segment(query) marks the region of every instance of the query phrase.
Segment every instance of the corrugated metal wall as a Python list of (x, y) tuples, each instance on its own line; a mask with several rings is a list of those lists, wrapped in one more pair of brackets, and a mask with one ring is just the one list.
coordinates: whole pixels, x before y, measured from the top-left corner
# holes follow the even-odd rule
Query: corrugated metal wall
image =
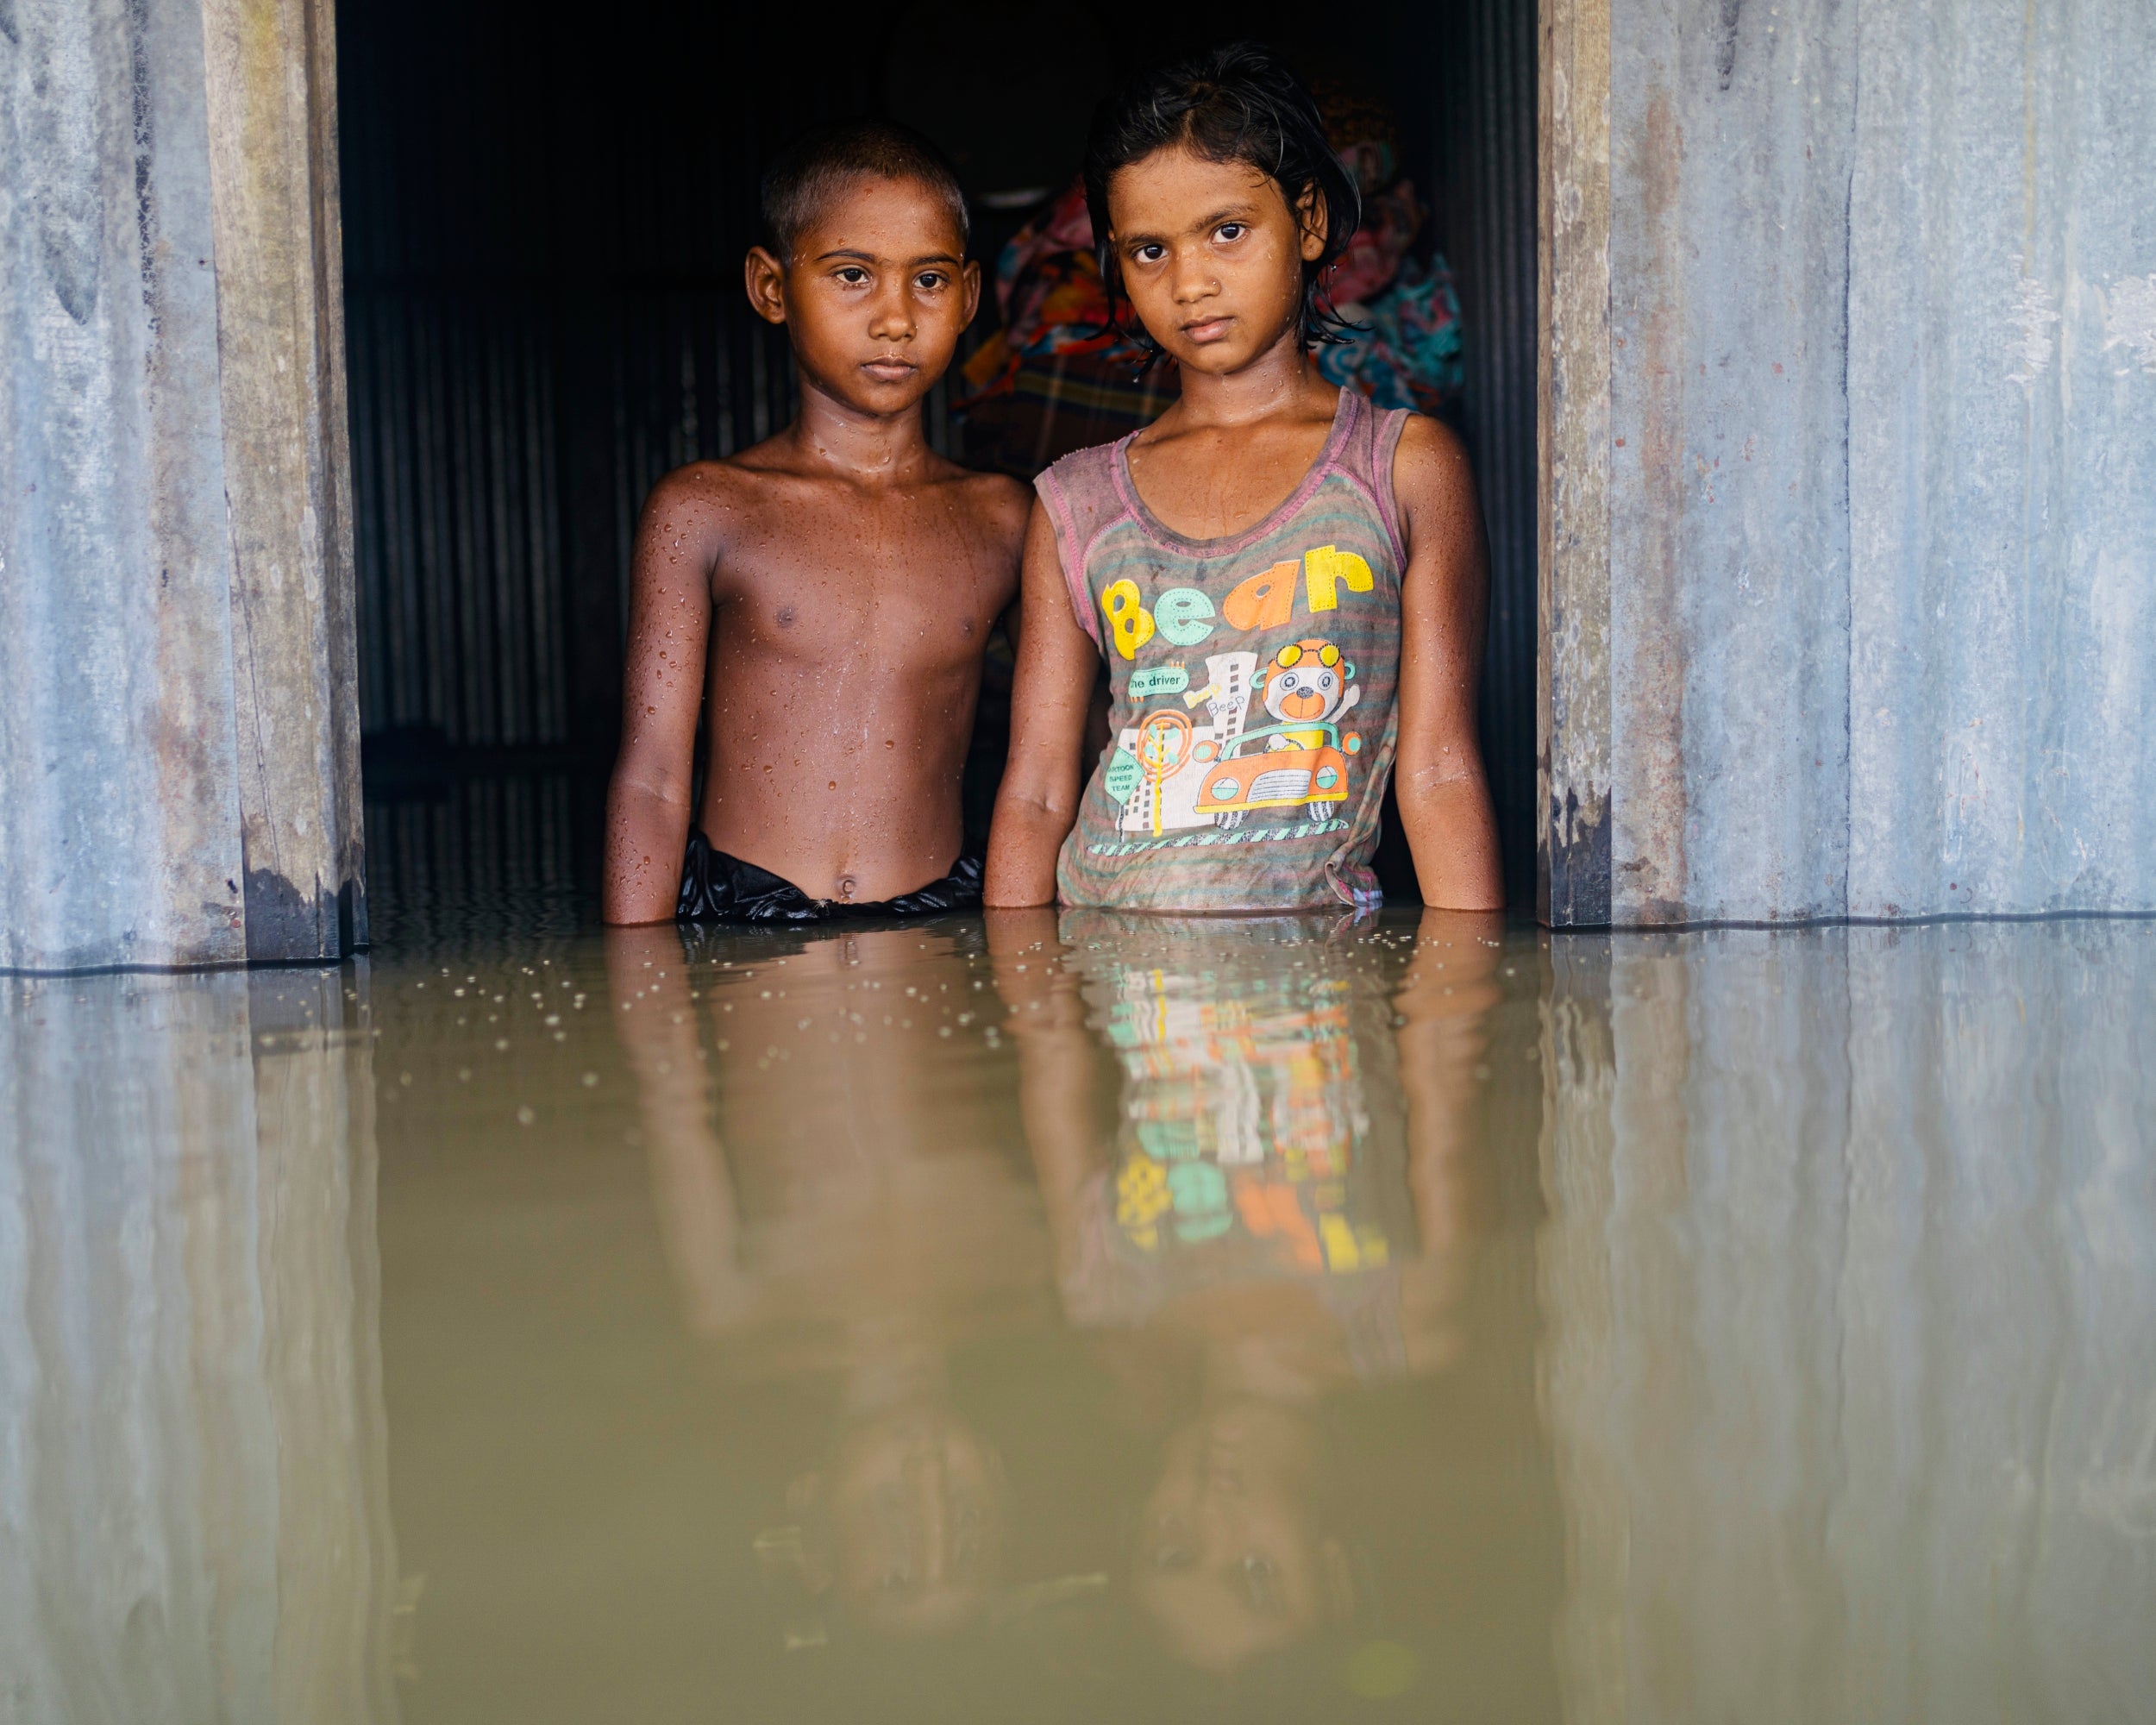
[[(2156, 743), (2143, 719), (2156, 643), (2156, 115), (2148, 97), (2156, 11), (2142, 1), (1790, 0), (1765, 12), (1714, 0), (1545, 0), (1570, 39), (1607, 50), (1576, 59), (1573, 108), (1549, 134), (1567, 178), (1551, 235), (1558, 276), (1551, 351), (1570, 367), (1552, 387), (1552, 775), (1548, 843), (1555, 877), (1576, 856), (1603, 888), (1551, 906), (1553, 919), (1635, 923), (2156, 910), (2156, 849), (2148, 842)], [(1605, 114), (1604, 188), (1582, 120)]]
[(1478, 478), (1489, 543), (1490, 612), (1482, 704), (1484, 745), (1514, 899), (1525, 899), (1533, 877), (1536, 791), (1536, 267), (1535, 7), (1532, 0), (1460, 0), (1436, 64), (1443, 80), (1445, 241), (1461, 298), (1465, 337), (1464, 430)]
[(767, 78), (766, 27), (725, 9), (631, 0), (596, 28), (583, 13), (490, 1), (348, 0), (340, 9), (347, 264), (361, 637), (361, 705), (367, 733), (418, 732), (465, 748), (602, 744), (614, 730), (627, 552), (644, 492), (668, 467), (753, 443), (791, 414), (792, 384), (783, 336), (755, 321), (741, 300), (740, 259), (755, 235), (754, 166), (772, 141), (824, 116), (865, 108), (879, 60), (874, 50), (831, 53), (815, 79)]

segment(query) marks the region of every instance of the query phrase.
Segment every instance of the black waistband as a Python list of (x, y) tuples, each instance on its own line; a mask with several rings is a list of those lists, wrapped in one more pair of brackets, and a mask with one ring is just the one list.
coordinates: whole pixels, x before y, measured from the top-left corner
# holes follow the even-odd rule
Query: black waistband
[(812, 923), (843, 919), (925, 915), (979, 907), (984, 867), (980, 858), (961, 856), (946, 876), (891, 900), (868, 903), (814, 899), (780, 876), (712, 847), (700, 828), (691, 826), (675, 913), (678, 921), (713, 919), (760, 923)]

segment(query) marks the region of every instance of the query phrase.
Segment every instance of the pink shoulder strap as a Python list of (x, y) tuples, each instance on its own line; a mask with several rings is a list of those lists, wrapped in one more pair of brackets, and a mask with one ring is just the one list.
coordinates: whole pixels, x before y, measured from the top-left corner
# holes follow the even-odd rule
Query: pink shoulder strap
[(1407, 409), (1377, 410), (1358, 392), (1347, 391), (1354, 421), (1340, 444), (1332, 465), (1368, 496), (1378, 513), (1399, 565), (1404, 568), (1406, 556), (1403, 529), (1395, 493), (1394, 469), (1398, 444), (1413, 411)]
[(1082, 449), (1063, 458), (1036, 477), (1035, 487), (1049, 515), (1075, 620), (1103, 652), (1106, 649), (1086, 576), (1085, 561), (1092, 544), (1121, 508), (1112, 481), (1113, 443)]

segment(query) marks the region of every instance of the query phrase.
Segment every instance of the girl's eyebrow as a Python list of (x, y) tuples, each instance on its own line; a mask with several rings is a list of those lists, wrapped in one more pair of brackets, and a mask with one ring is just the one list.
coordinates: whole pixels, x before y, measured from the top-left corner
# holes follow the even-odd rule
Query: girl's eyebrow
[[(1238, 204), (1226, 206), (1210, 214), (1191, 226), (1190, 231), (1208, 231), (1231, 221), (1248, 223), (1256, 212), (1255, 204)], [(1119, 243), (1125, 248), (1161, 242), (1161, 236), (1149, 232), (1134, 231), (1128, 235), (1119, 236)]]

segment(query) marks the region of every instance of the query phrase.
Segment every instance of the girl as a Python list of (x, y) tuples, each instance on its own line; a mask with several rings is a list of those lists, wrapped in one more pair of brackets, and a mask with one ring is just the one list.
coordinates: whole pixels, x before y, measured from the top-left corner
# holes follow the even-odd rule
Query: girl
[[(1381, 901), (1369, 862), (1396, 754), (1398, 802), (1426, 903), (1469, 910), (1502, 906), (1494, 819), (1476, 740), (1476, 686), (1485, 607), (1480, 523), (1464, 452), (1441, 424), (1402, 411), (1382, 412), (1320, 378), (1309, 349), (1338, 328), (1319, 283), (1356, 229), (1360, 198), (1330, 149), (1313, 98), (1268, 50), (1239, 43), (1144, 78), (1105, 108), (1088, 146), (1085, 179), (1104, 279), (1132, 306), (1149, 345), (1178, 362), (1182, 395), (1156, 423), (1117, 442), (1070, 455), (1041, 476), (1025, 552), (1012, 742), (993, 825), (985, 895), (990, 906), (1070, 905), (1145, 910), (1275, 910)], [(1090, 695), (1102, 656), (1111, 674), (1110, 740), (1081, 796), (1081, 757)]]

